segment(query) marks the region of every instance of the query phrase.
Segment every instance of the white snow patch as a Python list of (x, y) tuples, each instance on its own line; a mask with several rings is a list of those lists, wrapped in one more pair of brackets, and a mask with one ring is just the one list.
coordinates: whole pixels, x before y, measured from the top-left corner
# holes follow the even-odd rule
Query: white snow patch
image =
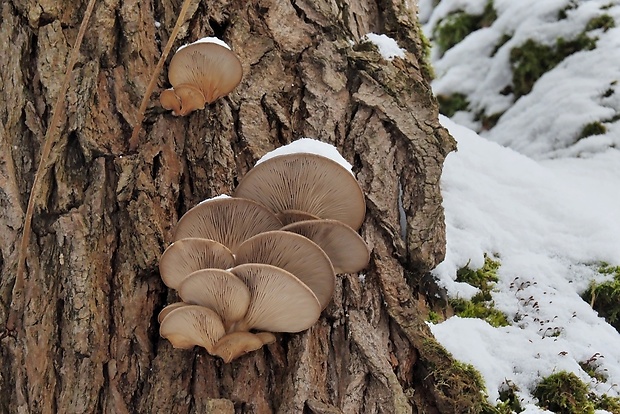
[(309, 153), (319, 155), (330, 159), (336, 162), (345, 168), (352, 174), (352, 165), (338, 152), (337, 148), (330, 144), (311, 138), (301, 138), (287, 145), (275, 149), (269, 152), (259, 159), (256, 164), (257, 165), (271, 158), (282, 155), (297, 153)]
[(219, 199), (232, 198), (232, 197), (226, 194), (221, 194), (204, 200), (199, 203), (200, 204), (208, 202)]
[(405, 50), (399, 47), (398, 43), (395, 40), (384, 34), (367, 33), (362, 39), (362, 41), (368, 41), (376, 45), (380, 53), (384, 59), (388, 60), (392, 60), (396, 57), (403, 58), (405, 57)]
[(180, 46), (177, 50), (177, 52), (178, 52), (184, 48), (191, 45), (201, 43), (214, 43), (222, 46), (225, 47), (230, 50), (231, 49), (229, 45), (227, 43), (220, 39), (215, 37), (205, 37), (200, 39), (199, 39), (191, 43)]

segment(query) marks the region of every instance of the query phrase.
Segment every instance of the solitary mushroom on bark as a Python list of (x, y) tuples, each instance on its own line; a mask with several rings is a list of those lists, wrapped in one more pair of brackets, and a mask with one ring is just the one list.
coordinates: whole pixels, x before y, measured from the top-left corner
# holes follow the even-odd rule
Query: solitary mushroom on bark
[(237, 264), (250, 263), (263, 263), (276, 266), (289, 272), (310, 288), (321, 304), (321, 309), (325, 308), (331, 300), (335, 287), (335, 274), (332, 264), (327, 255), (317, 244), (305, 237), (294, 233), (283, 231), (272, 231), (259, 234), (247, 240), (239, 246), (235, 260)]
[(241, 80), (243, 72), (241, 63), (237, 57), (224, 42), (213, 38), (205, 38), (186, 46), (179, 48), (169, 64), (168, 75), (172, 88), (162, 92), (159, 99), (163, 108), (173, 110), (173, 114), (183, 116), (197, 109), (203, 109), (205, 105), (213, 102), (219, 98), (228, 94), (238, 85)]
[(179, 220), (174, 233), (174, 240), (194, 237), (214, 240), (229, 248), (234, 254), (239, 244), (251, 237), (262, 232), (280, 229), (282, 225), (275, 215), (265, 207), (253, 201), (239, 198), (217, 198), (199, 204), (191, 209)]
[(365, 199), (361, 189), (354, 176), (341, 165), (330, 159), (319, 155), (307, 153), (296, 153), (274, 157), (257, 165), (247, 173), (236, 189), (234, 196), (255, 200), (278, 214), (288, 210), (298, 210), (321, 218), (340, 220), (356, 231), (361, 226), (365, 215)]

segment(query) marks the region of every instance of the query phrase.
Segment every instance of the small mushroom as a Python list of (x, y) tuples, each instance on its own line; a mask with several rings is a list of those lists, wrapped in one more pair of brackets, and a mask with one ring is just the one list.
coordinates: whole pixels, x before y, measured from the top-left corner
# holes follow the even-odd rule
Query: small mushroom
[(285, 210), (276, 214), (276, 215), (283, 225), (287, 225), (296, 222), (300, 221), (313, 220), (319, 219), (319, 217), (303, 211), (297, 210)]
[(335, 288), (335, 272), (327, 254), (315, 243), (303, 236), (285, 231), (271, 231), (258, 234), (243, 242), (238, 248), (235, 260), (237, 264), (250, 263), (264, 263), (279, 267), (292, 274), (312, 290), (321, 304), (321, 309), (325, 308), (330, 301)]
[(172, 243), (164, 252), (159, 262), (160, 275), (164, 283), (169, 287), (178, 290), (180, 284), (188, 275), (197, 270), (208, 268), (228, 269), (234, 266), (234, 258), (232, 252), (225, 246), (217, 241), (199, 238), (185, 238)]
[(163, 319), (160, 325), (160, 335), (170, 341), (174, 348), (189, 349), (196, 345), (202, 346), (211, 354), (213, 354), (213, 347), (220, 338), (225, 335), (225, 329), (219, 316), (213, 311), (207, 308), (196, 305), (188, 305), (186, 306), (181, 306), (169, 312)]
[(241, 320), (245, 315), (250, 303), (250, 292), (244, 282), (232, 273), (228, 271), (219, 269), (203, 269), (192, 273), (183, 280), (178, 289), (179, 295), (185, 302), (206, 307), (216, 312), (221, 318), (227, 332), (234, 322)]
[(299, 221), (285, 226), (280, 230), (293, 232), (306, 237), (316, 243), (329, 257), (336, 273), (354, 273), (359, 271), (366, 267), (370, 259), (368, 247), (362, 238), (346, 224), (336, 220), (331, 220), (322, 219), (318, 220)]
[(243, 71), (241, 63), (235, 54), (228, 48), (219, 43), (199, 41), (178, 49), (172, 59), (168, 69), (168, 76), (173, 92), (178, 98), (180, 102), (179, 110), (168, 92), (159, 96), (162, 106), (167, 109), (173, 109), (175, 115), (186, 115), (195, 109), (203, 109), (205, 104), (209, 104), (231, 92), (241, 81)]
[(239, 244), (251, 237), (262, 232), (280, 229), (282, 225), (275, 215), (265, 207), (251, 200), (230, 197), (232, 198), (218, 198), (203, 202), (192, 208), (179, 220), (174, 233), (174, 240), (193, 237), (204, 238), (214, 240), (229, 248), (234, 254)]
[(365, 217), (365, 200), (362, 190), (353, 175), (338, 163), (320, 155), (305, 153), (296, 153), (274, 157), (255, 166), (241, 181), (235, 191), (234, 196), (254, 200), (269, 208), (277, 214), (287, 210), (299, 210), (326, 219), (335, 219), (343, 222), (355, 230), (359, 229)]
[(241, 279), (249, 288), (251, 295), (250, 305), (244, 319), (234, 326), (232, 330), (245, 331), (252, 329), (256, 329), (274, 332), (299, 332), (309, 328), (318, 320), (321, 310), (320, 303), (310, 288), (292, 274), (280, 268), (265, 264), (241, 264), (230, 270)]
[(168, 110), (172, 110), (174, 115), (181, 115), (181, 100), (172, 87), (161, 92), (160, 97), (160, 103), (163, 108)]
[(230, 333), (224, 336), (215, 344), (212, 354), (221, 357), (225, 363), (229, 363), (233, 360), (245, 354), (259, 349), (263, 346), (264, 342), (258, 335), (245, 331), (239, 331)]
[(182, 302), (177, 302), (172, 304), (168, 305), (162, 309), (158, 315), (158, 321), (160, 324), (171, 311), (183, 306), (189, 306), (189, 304)]

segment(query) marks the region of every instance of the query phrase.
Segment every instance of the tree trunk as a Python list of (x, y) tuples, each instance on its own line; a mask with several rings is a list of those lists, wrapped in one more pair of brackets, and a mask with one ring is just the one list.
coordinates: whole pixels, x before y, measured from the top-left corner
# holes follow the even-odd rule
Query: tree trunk
[[(193, 4), (175, 46), (209, 35), (225, 39), (243, 62), (244, 80), (231, 95), (182, 119), (160, 109), (157, 96), (168, 84), (165, 69), (149, 106), (137, 152), (129, 153), (127, 145), (147, 83), (176, 19), (182, 1), (98, 0), (73, 72), (59, 134), (42, 181), (27, 258), (22, 308), (16, 330), (7, 330), (5, 322), (14, 299), (13, 289), (26, 206), (51, 114), (86, 5), (84, 1), (14, 0), (1, 3), (0, 38), (3, 59), (0, 68), (0, 293), (0, 413), (421, 413), (476, 412), (482, 403), (478, 382), (455, 368), (449, 355), (435, 342), (425, 324), (425, 304), (418, 294), (418, 281), (443, 258), (445, 247), (444, 220), (438, 183), (444, 158), (455, 144), (438, 122), (437, 106), (429, 88), (415, 12), (404, 0), (355, 1), (299, 0), (215, 0)], [(239, 180), (264, 153), (306, 135), (335, 145), (351, 163), (367, 198), (367, 217), (360, 233), (372, 249), (370, 266), (360, 275), (339, 275), (334, 299), (315, 326), (300, 334), (278, 334), (277, 342), (226, 365), (197, 348), (190, 351), (176, 350), (158, 335), (157, 312), (177, 297), (158, 277), (158, 259), (171, 240), (171, 230), (184, 212), (205, 198), (232, 191)], [(367, 32), (388, 34), (407, 50), (406, 59), (383, 60), (375, 48), (357, 41)]]

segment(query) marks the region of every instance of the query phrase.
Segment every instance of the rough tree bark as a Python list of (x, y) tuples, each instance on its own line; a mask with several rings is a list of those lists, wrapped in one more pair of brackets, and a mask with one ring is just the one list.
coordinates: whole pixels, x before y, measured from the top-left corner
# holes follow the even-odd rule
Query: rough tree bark
[[(438, 122), (437, 106), (430, 92), (414, 7), (403, 0), (218, 0), (195, 3), (176, 45), (211, 34), (226, 40), (238, 54), (245, 68), (243, 82), (231, 95), (184, 119), (162, 112), (157, 103), (158, 91), (168, 85), (164, 70), (148, 110), (138, 151), (129, 154), (126, 144), (151, 73), (177, 17), (181, 1), (97, 0), (67, 97), (58, 143), (54, 147), (33, 222), (33, 236), (28, 248), (23, 311), (17, 331), (6, 331), (24, 213), (50, 114), (85, 7), (86, 1), (10, 0), (1, 2), (0, 33), (0, 270), (0, 412), (19, 413), (271, 413), (421, 413), (476, 412), (482, 399), (475, 379), (461, 374), (424, 325), (424, 300), (419, 300), (418, 281), (443, 258), (445, 241), (439, 181), (443, 160), (455, 144)], [(372, 249), (371, 262), (364, 275), (339, 275), (335, 296), (317, 324), (305, 333), (279, 335), (276, 343), (227, 365), (199, 350), (177, 351), (158, 336), (157, 312), (176, 297), (160, 280), (156, 264), (179, 217), (201, 199), (229, 192), (263, 153), (303, 136), (314, 137), (336, 145), (352, 165), (367, 197), (367, 218), (360, 232)], [(357, 42), (366, 32), (387, 33), (407, 50), (406, 59), (382, 60), (374, 47)], [(407, 216), (401, 229), (399, 205)]]

